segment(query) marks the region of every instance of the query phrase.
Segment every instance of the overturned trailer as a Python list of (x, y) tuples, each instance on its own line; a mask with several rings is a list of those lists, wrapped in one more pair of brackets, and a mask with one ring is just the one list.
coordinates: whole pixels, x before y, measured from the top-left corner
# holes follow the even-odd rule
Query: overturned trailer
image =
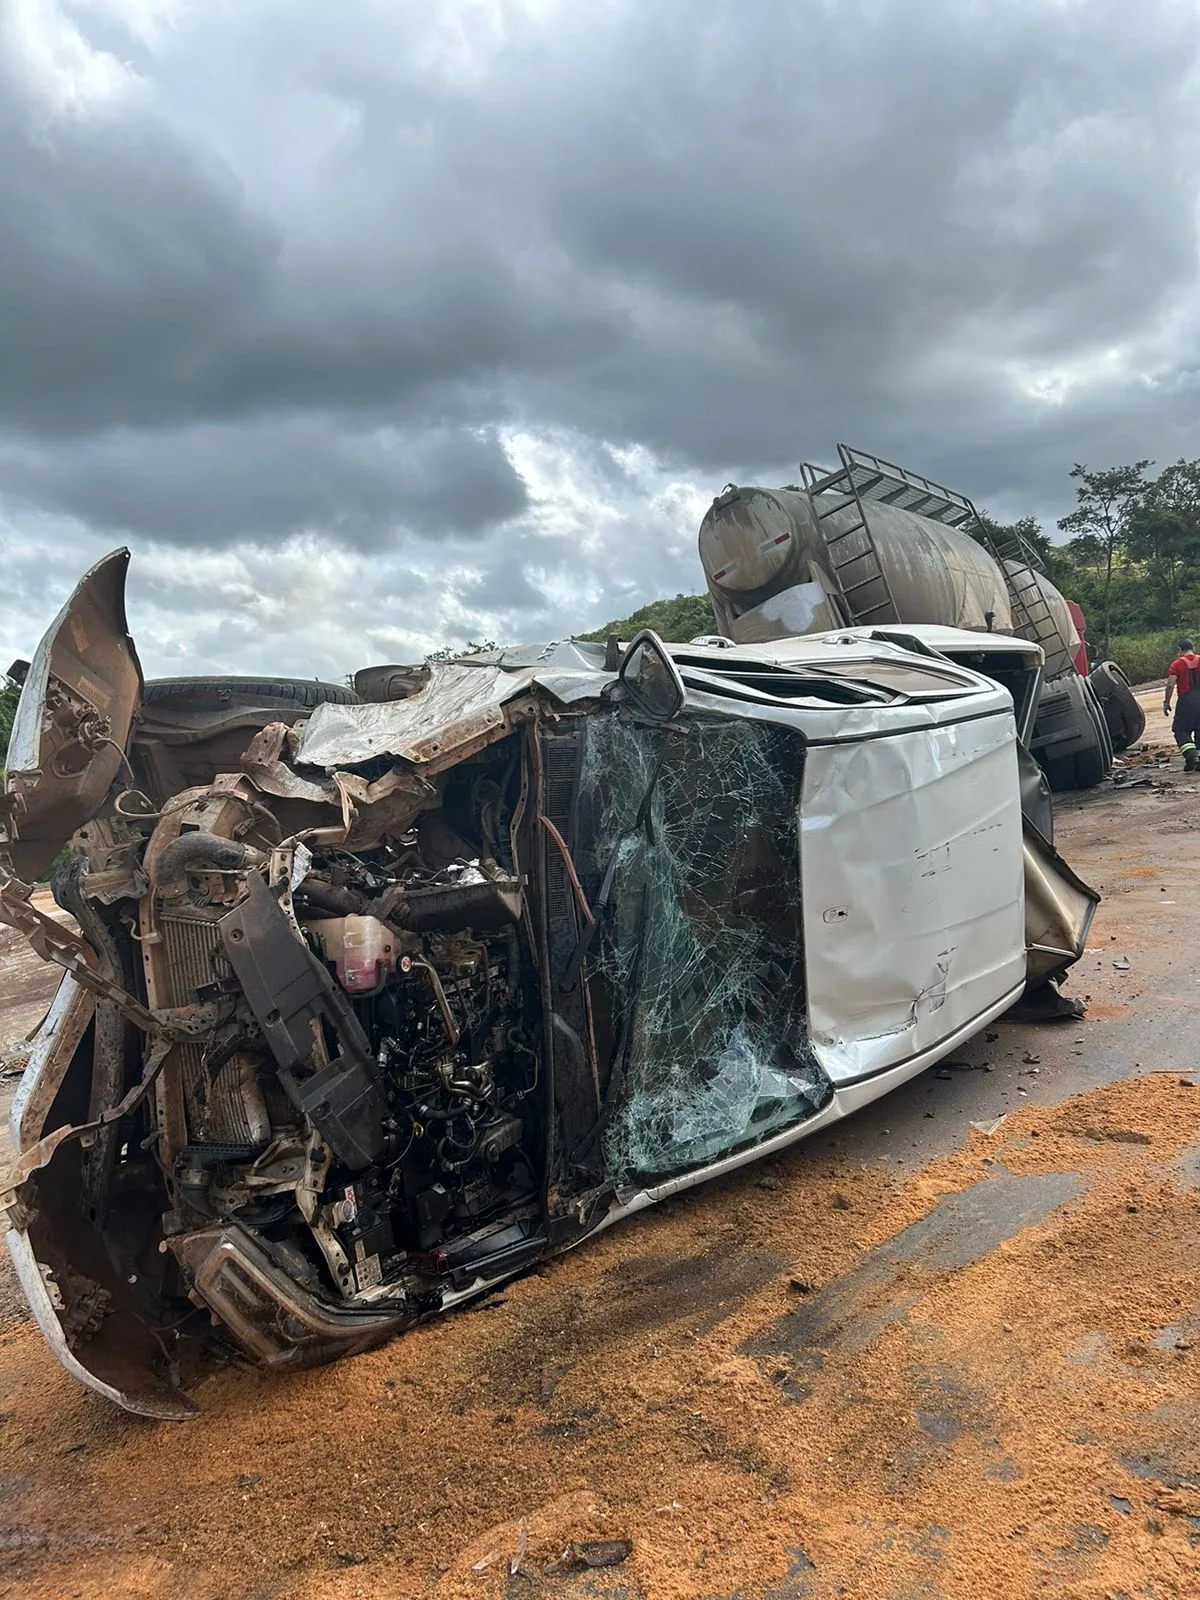
[(1137, 704), (1111, 663), (1090, 680), (1075, 669), (1079, 640), (1067, 603), (1041, 568), (1035, 552), (1018, 536), (993, 544), (969, 498), (867, 453), (839, 445), (840, 465), (835, 471), (804, 465), (801, 484), (775, 489), (730, 485), (716, 499), (700, 525), (699, 551), (719, 629), (734, 642), (759, 642), (851, 623), (874, 626), (933, 624), (989, 633), (1013, 633), (1040, 646), (1046, 658), (1040, 704), (1028, 744), (1055, 789), (1093, 786), (1111, 771), (1114, 731), (1127, 743), (1142, 731)]
[[(847, 630), (765, 646), (669, 648), (643, 634), (622, 651), (569, 643), (359, 675), (360, 698), (335, 689), (308, 707), (285, 690), (145, 685), (124, 615), (125, 551), (89, 572), (50, 629), (25, 677), (6, 786), (3, 853), (10, 871), (31, 879), (74, 837), (53, 889), (79, 932), (40, 911), (21, 876), (0, 880), (0, 917), (67, 970), (14, 1101), (9, 1247), (32, 1310), (58, 1357), (82, 1382), (136, 1413), (181, 1419), (214, 1338), (273, 1368), (350, 1353), (459, 1303), (671, 1194), (801, 1139), (911, 1078), (1080, 956), (1095, 902), (1033, 820), (1045, 798), (1022, 772), (1017, 721), (1029, 719), (1041, 665), (1036, 646), (944, 630)], [(946, 652), (970, 646), (987, 673)]]

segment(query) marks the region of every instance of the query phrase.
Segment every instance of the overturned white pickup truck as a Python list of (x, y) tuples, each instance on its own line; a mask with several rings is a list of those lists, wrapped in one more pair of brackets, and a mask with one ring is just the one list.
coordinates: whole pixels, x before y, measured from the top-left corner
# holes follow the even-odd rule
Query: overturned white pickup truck
[[(1036, 644), (945, 629), (845, 632), (738, 647), (562, 644), (359, 674), (357, 694), (313, 684), (144, 682), (123, 612), (127, 551), (87, 573), (27, 667), (5, 784), (0, 916), (67, 970), (14, 1103), (9, 1245), (31, 1307), (55, 1352), (80, 1380), (136, 1413), (181, 1418), (214, 1337), (271, 1366), (295, 1365), (358, 1349), (467, 1299), (663, 1197), (802, 1138), (905, 1082), (1022, 998), (1028, 982), (1061, 1011), (1053, 982), (1081, 952), (1096, 899), (1052, 852), (1047, 798), (1018, 738), (1035, 706), (1041, 656)], [(36, 910), (28, 885), (55, 862), (54, 892), (80, 932)]]

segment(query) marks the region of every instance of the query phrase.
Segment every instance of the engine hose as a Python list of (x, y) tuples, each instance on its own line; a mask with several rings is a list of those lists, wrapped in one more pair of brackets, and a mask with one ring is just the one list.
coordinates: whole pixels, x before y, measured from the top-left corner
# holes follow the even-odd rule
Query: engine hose
[(158, 860), (155, 887), (161, 897), (168, 900), (179, 900), (188, 891), (188, 875), (193, 872), (233, 871), (243, 867), (260, 865), (264, 859), (262, 852), (242, 842), (201, 831), (193, 831), (181, 835), (164, 849)]
[(358, 891), (326, 883), (309, 874), (297, 887), (296, 895), (303, 898), (309, 905), (332, 916), (341, 916), (362, 914), (366, 905), (366, 897)]

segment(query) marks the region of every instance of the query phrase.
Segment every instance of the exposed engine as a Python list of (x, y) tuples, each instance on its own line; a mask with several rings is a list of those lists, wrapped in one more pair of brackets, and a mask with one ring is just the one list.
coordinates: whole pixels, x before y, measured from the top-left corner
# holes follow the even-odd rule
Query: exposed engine
[(172, 1006), (228, 997), (227, 1015), (206, 1041), (179, 1045), (188, 1142), (174, 1159), (176, 1211), (167, 1218), (167, 1242), (216, 1222), (236, 1221), (254, 1230), (300, 1282), (351, 1297), (373, 1290), (422, 1298), (434, 1279), (452, 1284), (478, 1261), (519, 1251), (536, 1233), (544, 1122), (539, 1091), (535, 967), (522, 924), (522, 881), (512, 871), (508, 794), (517, 768), (512, 751), (455, 770), (448, 792), (406, 834), (362, 855), (290, 842), (273, 850), (192, 828), (160, 851), (154, 912)]

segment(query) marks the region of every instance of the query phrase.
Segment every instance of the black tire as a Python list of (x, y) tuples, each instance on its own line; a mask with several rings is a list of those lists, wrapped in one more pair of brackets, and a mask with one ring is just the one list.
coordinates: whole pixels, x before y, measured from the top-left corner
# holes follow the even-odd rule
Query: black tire
[(1105, 753), (1101, 748), (1094, 747), (1076, 753), (1073, 759), (1074, 775), (1074, 787), (1085, 789), (1097, 786), (1107, 776), (1108, 768), (1105, 758)]
[(144, 686), (143, 703), (183, 700), (231, 706), (282, 703), (290, 706), (313, 707), (323, 703), (358, 704), (360, 697), (348, 686), (314, 680), (272, 679), (233, 676), (172, 678), (148, 681)]
[(1065, 793), (1077, 787), (1074, 758), (1070, 756), (1046, 759), (1042, 764), (1051, 789), (1055, 793)]
[(1088, 677), (1102, 707), (1114, 751), (1122, 751), (1141, 738), (1144, 733), (1146, 722), (1145, 715), (1133, 692), (1126, 676), (1116, 663), (1108, 661), (1099, 664)]

